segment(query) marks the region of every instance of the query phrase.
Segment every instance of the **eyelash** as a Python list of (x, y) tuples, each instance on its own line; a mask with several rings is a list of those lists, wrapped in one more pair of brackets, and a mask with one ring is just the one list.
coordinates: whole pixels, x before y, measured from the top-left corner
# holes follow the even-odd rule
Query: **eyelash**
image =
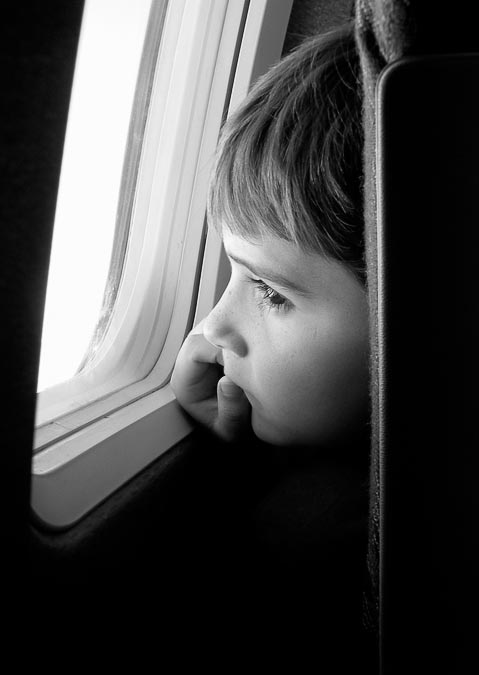
[(257, 289), (262, 295), (260, 304), (264, 304), (269, 308), (279, 311), (281, 310), (285, 311), (290, 308), (290, 303), (287, 299), (265, 283), (260, 279), (250, 279)]

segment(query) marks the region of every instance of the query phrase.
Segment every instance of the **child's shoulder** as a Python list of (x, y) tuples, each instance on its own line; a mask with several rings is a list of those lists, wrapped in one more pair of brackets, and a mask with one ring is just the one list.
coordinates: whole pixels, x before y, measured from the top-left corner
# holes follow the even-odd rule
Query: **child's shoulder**
[(328, 461), (315, 460), (284, 474), (262, 498), (255, 508), (253, 517), (256, 537), (259, 545), (267, 555), (273, 555), (277, 561), (284, 561), (286, 565), (321, 564), (331, 568), (344, 561), (344, 554), (359, 560), (366, 554), (368, 522), (368, 482), (363, 470)]

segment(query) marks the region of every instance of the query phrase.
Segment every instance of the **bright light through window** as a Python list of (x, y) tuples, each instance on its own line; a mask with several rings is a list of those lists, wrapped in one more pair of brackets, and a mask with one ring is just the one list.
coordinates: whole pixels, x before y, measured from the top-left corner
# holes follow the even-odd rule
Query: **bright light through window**
[(72, 377), (80, 366), (94, 332), (101, 308), (110, 262), (124, 158), (136, 83), (151, 3), (146, 0), (86, 0), (74, 79), (56, 210), (43, 330), (38, 392)]

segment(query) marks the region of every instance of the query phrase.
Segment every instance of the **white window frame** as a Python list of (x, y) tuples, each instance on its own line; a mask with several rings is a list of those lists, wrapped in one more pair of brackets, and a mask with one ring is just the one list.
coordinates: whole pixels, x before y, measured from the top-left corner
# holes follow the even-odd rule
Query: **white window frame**
[[(88, 381), (90, 370), (76, 377), (66, 403), (61, 385), (41, 394), (32, 470), (31, 506), (34, 516), (52, 529), (70, 527), (114, 491), (191, 432), (192, 428), (172, 393), (169, 381), (179, 347), (192, 324), (192, 303), (198, 283), (198, 254), (205, 246), (194, 321), (198, 321), (212, 309), (227, 282), (227, 267), (219, 238), (212, 229), (205, 234), (204, 222), (207, 186), (214, 152), (229, 93), (229, 112), (244, 98), (252, 82), (280, 57), (293, 0), (175, 0), (169, 4), (158, 59), (171, 58), (171, 68), (157, 69), (152, 91), (138, 180), (129, 246), (117, 302), (106, 339), (95, 358), (95, 385)], [(175, 60), (175, 49), (189, 50), (190, 58)], [(165, 226), (170, 244), (164, 247)], [(171, 159), (165, 173), (165, 153)], [(83, 398), (86, 389), (90, 392), (83, 405)], [(136, 339), (139, 330), (143, 339)]]

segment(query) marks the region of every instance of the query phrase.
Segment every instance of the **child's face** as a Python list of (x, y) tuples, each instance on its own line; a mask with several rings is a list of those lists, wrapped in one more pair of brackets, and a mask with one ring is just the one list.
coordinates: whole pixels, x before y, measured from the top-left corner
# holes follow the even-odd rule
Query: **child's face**
[(252, 409), (252, 426), (256, 435), (264, 441), (278, 445), (334, 443), (343, 441), (363, 423), (368, 404), (368, 308), (365, 292), (361, 284), (345, 266), (315, 253), (305, 253), (294, 245), (273, 236), (252, 243), (224, 229), (223, 242), (232, 266), (231, 279), (225, 292), (204, 323), (204, 336), (222, 349), (225, 374), (244, 390)]

